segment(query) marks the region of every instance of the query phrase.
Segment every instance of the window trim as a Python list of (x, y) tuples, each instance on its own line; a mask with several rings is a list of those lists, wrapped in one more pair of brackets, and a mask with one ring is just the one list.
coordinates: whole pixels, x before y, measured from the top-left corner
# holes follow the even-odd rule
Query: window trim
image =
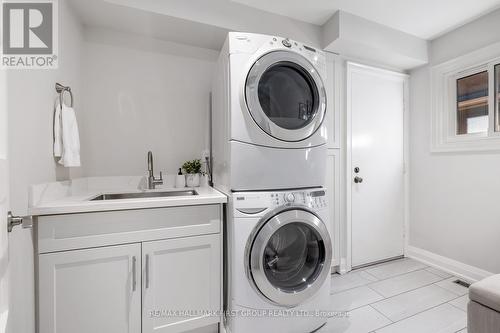
[[(489, 151), (494, 150), (500, 151), (500, 132), (495, 132), (495, 114), (496, 110), (495, 103), (495, 65), (500, 64), (500, 42), (436, 66), (431, 68), (431, 95), (432, 101), (431, 128), (432, 132), (431, 143), (431, 152)], [(456, 100), (457, 92), (456, 80), (464, 77), (482, 72), (488, 70), (488, 82), (489, 86), (488, 97), (488, 105), (489, 127), (487, 133), (456, 134), (457, 124), (457, 104)]]
[[(492, 66), (493, 76), (492, 80), (493, 84), (493, 86), (491, 90), (493, 95), (492, 99), (493, 103), (493, 112), (492, 127), (494, 131), (497, 135), (500, 135), (500, 100), (497, 100), (497, 90), (496, 92), (497, 87), (500, 87), (500, 74), (499, 76), (498, 74), (499, 79), (497, 83), (497, 79), (496, 70), (497, 66), (499, 70), (499, 75), (500, 73), (500, 63), (499, 63)], [(500, 95), (500, 90), (499, 88), (498, 94)], [(498, 119), (498, 121), (495, 120)]]
[[(458, 93), (457, 84), (459, 79), (467, 78), (467, 77), (484, 72), (488, 72), (488, 80), (491, 78), (490, 77), (488, 69), (488, 66), (483, 65), (465, 70), (455, 74), (456, 75), (451, 76), (448, 83), (450, 87), (449, 99), (449, 103), (448, 130), (448, 134), (452, 141), (461, 142), (459, 141), (463, 140), (467, 141), (473, 138), (481, 137), (479, 138), (487, 137), (489, 133), (490, 123), (487, 132), (474, 133), (466, 134), (457, 134), (458, 124), (457, 125), (458, 106), (457, 99)], [(490, 106), (490, 90), (488, 92), (488, 112), (489, 120), (491, 120), (490, 113), (491, 113)], [(488, 89), (490, 86), (488, 82)]]

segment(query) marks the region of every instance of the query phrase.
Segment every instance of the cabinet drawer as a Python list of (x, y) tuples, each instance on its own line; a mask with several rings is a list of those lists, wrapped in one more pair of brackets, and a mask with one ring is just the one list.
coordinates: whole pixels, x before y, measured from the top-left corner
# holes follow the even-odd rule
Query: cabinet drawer
[(221, 205), (201, 205), (199, 206), (190, 206), (103, 212), (47, 216), (38, 217), (35, 224), (38, 246), (38, 253), (42, 253), (92, 247), (121, 244), (208, 234), (219, 233), (221, 228)]

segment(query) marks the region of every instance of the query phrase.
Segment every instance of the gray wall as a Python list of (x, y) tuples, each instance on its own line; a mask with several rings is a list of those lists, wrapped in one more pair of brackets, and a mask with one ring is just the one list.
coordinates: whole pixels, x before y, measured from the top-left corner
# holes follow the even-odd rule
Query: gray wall
[[(52, 153), (53, 109), (56, 94), (54, 86), (57, 81), (71, 86), (75, 92), (80, 91), (80, 63), (82, 36), (82, 28), (65, 1), (59, 1), (59, 68), (55, 70), (10, 70), (8, 74), (8, 84), (7, 88), (9, 117), (10, 195), (11, 210), (18, 215), (26, 215), (28, 206), (28, 189), (30, 184), (66, 179), (80, 175), (82, 170), (75, 168), (71, 172), (57, 165)], [(9, 243), (11, 278), (10, 280), (16, 291), (12, 296), (12, 304), (9, 316), (9, 327), (11, 332), (34, 332), (34, 285), (32, 232), (17, 228), (10, 235)], [(77, 106), (80, 101), (76, 100)]]
[(99, 29), (85, 31), (82, 89), (83, 111), (81, 120), (82, 164), (85, 176), (145, 175), (147, 171), (146, 154), (148, 150), (154, 151), (155, 173), (176, 174), (184, 161), (201, 157), (202, 151), (208, 149), (209, 93), (211, 89), (212, 72), (218, 55), (217, 51), (192, 47), (150, 39), (145, 37), (119, 33)]
[(410, 214), (410, 245), (495, 273), (500, 273), (500, 262), (497, 255), (500, 249), (500, 152), (470, 153), (430, 153), (430, 141), (431, 91), (430, 68), (434, 65), (496, 42), (500, 42), (500, 9), (492, 13), (432, 41), (430, 50), (431, 64), (411, 71), (410, 94), (411, 101), (410, 136), (411, 197)]

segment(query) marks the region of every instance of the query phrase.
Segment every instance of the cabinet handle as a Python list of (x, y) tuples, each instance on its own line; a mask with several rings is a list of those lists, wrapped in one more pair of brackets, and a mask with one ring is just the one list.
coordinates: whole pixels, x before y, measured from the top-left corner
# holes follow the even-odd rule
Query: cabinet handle
[(149, 258), (149, 254), (146, 254), (145, 259), (146, 259), (145, 268), (145, 279), (146, 279), (145, 283), (145, 287), (146, 289), (149, 288), (149, 278), (150, 272), (149, 274), (150, 267)]
[(136, 278), (136, 258), (134, 255), (132, 258), (132, 280), (133, 292), (137, 291), (136, 290), (137, 281)]

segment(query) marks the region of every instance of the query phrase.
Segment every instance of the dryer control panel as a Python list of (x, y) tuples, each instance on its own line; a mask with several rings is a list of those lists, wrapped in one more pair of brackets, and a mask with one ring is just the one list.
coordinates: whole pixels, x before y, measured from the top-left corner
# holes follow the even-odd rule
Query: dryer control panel
[(299, 205), (306, 206), (314, 210), (325, 208), (327, 207), (326, 190), (318, 187), (317, 189), (261, 192), (239, 192), (233, 193), (233, 204), (235, 209), (244, 214), (253, 214), (263, 213), (268, 210), (283, 206), (292, 205)]
[(297, 41), (282, 37), (240, 32), (230, 32), (229, 34), (230, 54), (241, 53), (253, 53), (266, 54), (266, 53), (278, 50), (290, 50), (303, 55), (324, 75), (326, 75), (326, 60), (324, 52)]

